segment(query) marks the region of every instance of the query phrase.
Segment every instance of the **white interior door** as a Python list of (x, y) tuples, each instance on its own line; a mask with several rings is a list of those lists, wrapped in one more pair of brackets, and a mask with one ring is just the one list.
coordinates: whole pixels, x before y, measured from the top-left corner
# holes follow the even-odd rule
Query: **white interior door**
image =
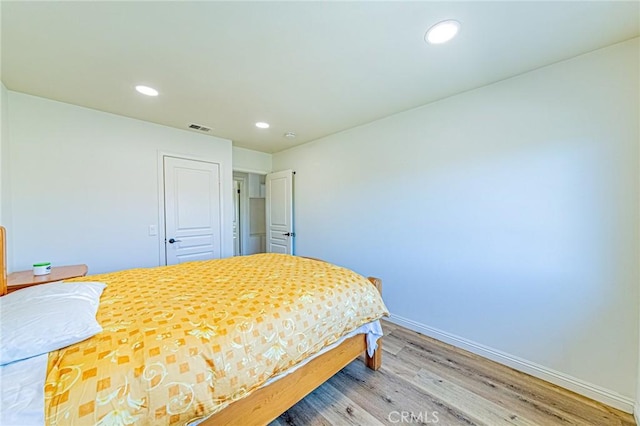
[(219, 164), (165, 156), (164, 161), (165, 252), (167, 265), (196, 260), (203, 260), (221, 257), (221, 209)]
[(295, 235), (293, 228), (293, 176), (294, 172), (291, 170), (287, 170), (266, 175), (266, 215), (267, 233), (266, 252), (293, 254), (293, 239)]

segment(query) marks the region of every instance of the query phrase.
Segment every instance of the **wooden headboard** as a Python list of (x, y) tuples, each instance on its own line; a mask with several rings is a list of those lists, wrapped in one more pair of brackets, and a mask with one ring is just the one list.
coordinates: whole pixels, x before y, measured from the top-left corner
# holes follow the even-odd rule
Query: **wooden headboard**
[(0, 296), (6, 295), (7, 291), (7, 276), (6, 253), (6, 231), (4, 227), (0, 226)]

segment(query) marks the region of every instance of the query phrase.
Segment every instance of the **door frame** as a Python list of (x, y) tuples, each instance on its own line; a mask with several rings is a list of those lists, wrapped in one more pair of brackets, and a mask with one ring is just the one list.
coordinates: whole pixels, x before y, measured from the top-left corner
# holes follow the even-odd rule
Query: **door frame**
[(247, 218), (248, 214), (248, 198), (246, 178), (244, 177), (240, 177), (235, 175), (236, 171), (234, 169), (232, 177), (232, 181), (240, 181), (240, 206), (239, 219), (240, 223), (239, 226), (240, 230), (239, 234), (240, 242), (240, 255), (242, 256), (246, 250), (247, 241), (246, 241), (248, 234), (247, 235), (248, 226), (248, 222)]
[(222, 190), (223, 186), (222, 171), (222, 164), (217, 161), (207, 158), (181, 153), (159, 150), (157, 160), (157, 176), (158, 198), (158, 218), (157, 237), (159, 266), (166, 266), (166, 252), (165, 213), (165, 199), (164, 176), (164, 158), (167, 157), (217, 164), (219, 168), (220, 201), (219, 205), (220, 225), (220, 249), (221, 257), (224, 257), (224, 226), (225, 222), (224, 207), (224, 194)]

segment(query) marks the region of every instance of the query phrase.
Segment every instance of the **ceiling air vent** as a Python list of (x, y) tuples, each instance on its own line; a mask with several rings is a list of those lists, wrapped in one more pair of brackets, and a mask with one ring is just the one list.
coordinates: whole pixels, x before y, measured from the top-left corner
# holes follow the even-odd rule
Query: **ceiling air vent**
[(188, 127), (191, 129), (200, 131), (204, 132), (208, 132), (212, 129), (211, 128), (196, 124), (191, 123)]

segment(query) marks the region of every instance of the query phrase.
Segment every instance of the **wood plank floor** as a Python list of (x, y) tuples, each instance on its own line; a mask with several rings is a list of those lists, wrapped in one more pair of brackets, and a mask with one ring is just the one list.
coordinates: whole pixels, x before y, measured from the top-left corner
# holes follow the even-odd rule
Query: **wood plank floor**
[(400, 425), (404, 424), (443, 425), (589, 425), (635, 425), (632, 415), (614, 409), (518, 371), (390, 323), (382, 322), (385, 331), (382, 368), (376, 372), (367, 369), (362, 361), (352, 363), (273, 422), (270, 426), (298, 425), (302, 426), (329, 425)]

